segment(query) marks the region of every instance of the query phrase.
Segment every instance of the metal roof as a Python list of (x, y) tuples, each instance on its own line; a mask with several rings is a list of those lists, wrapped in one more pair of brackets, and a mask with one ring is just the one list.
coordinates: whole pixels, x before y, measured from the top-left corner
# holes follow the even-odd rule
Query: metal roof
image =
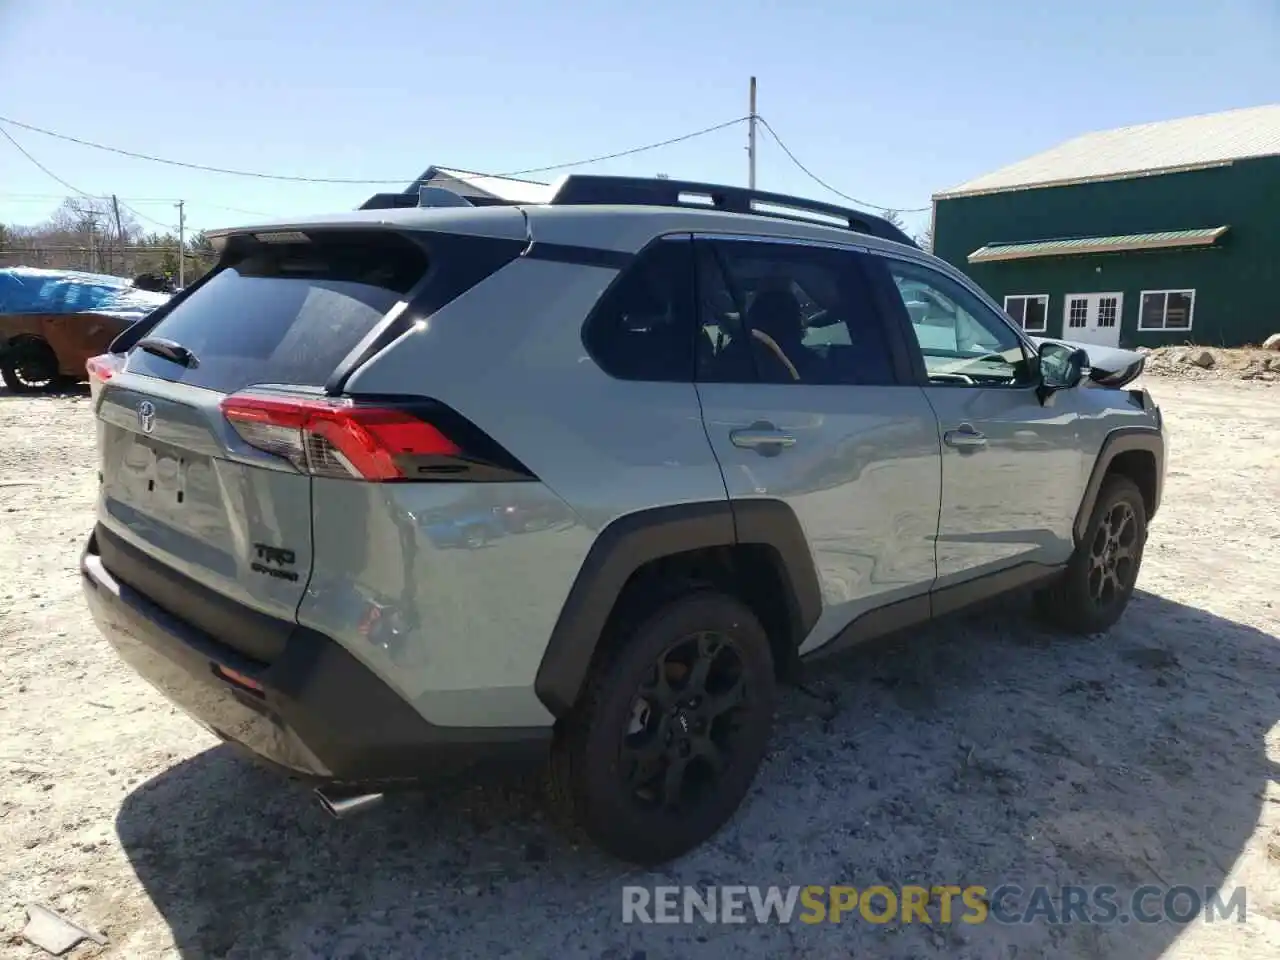
[(1228, 225), (1211, 228), (1104, 237), (1091, 237), (1008, 243), (989, 243), (969, 254), (967, 260), (971, 263), (1007, 261), (1053, 256), (1063, 256), (1185, 247), (1212, 246), (1229, 230)]
[(446, 186), (451, 181), (507, 203), (536, 203), (545, 202), (554, 190), (553, 185), (545, 183), (473, 172), (458, 169), (432, 166), (407, 190), (416, 193), (419, 186), (432, 184)]
[(1236, 160), (1280, 154), (1280, 103), (1084, 134), (1041, 153), (935, 194), (936, 199), (1076, 183), (1118, 179), (1226, 164)]

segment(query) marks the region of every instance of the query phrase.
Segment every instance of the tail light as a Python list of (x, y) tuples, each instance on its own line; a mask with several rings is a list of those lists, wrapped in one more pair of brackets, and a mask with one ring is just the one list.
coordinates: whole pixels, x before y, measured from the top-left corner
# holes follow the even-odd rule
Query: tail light
[(295, 398), (246, 393), (226, 397), (221, 404), (222, 413), (243, 441), (253, 447), (288, 460), (298, 471), (321, 477), (379, 482), (444, 480), (463, 481), (529, 480), (533, 475), (501, 447), (459, 415), (436, 403), (373, 405), (346, 399)]
[(108, 353), (92, 357), (85, 363), (90, 387), (91, 397), (96, 401), (104, 383), (121, 370), (124, 364), (124, 356)]

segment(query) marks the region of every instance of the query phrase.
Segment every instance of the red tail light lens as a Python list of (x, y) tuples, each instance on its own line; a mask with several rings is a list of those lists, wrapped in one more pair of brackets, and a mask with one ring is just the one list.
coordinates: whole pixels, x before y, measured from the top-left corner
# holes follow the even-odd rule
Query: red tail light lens
[(90, 385), (91, 397), (96, 400), (103, 384), (121, 370), (124, 364), (124, 356), (109, 353), (92, 357), (86, 361), (86, 369)]
[(227, 397), (221, 404), (222, 412), (237, 433), (249, 445), (288, 459), (298, 470), (318, 476), (375, 481), (430, 479), (435, 471), (450, 471), (449, 464), (462, 456), (462, 449), (436, 426), (410, 410), (391, 407), (360, 405), (348, 400), (278, 398), (264, 395), (242, 394)]

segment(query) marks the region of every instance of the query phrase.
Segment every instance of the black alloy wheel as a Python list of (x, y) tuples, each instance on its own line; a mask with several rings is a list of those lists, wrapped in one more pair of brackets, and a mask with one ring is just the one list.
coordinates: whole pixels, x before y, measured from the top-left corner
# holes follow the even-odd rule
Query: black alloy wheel
[(659, 657), (633, 704), (631, 722), (622, 741), (623, 773), (633, 798), (643, 807), (658, 806), (677, 813), (713, 793), (735, 751), (735, 736), (741, 732), (740, 714), (749, 707), (741, 657), (731, 639), (719, 633), (703, 631), (677, 641)]

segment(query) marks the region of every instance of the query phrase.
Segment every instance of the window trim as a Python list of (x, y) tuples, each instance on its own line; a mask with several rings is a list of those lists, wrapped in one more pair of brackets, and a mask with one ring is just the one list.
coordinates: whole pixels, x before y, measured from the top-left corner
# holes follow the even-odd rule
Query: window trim
[[(900, 255), (895, 251), (884, 251), (872, 249), (869, 254), (886, 262), (884, 268), (887, 282), (894, 287), (892, 293), (897, 305), (888, 307), (895, 317), (901, 336), (905, 338), (915, 371), (916, 385), (925, 388), (1018, 390), (1034, 393), (1038, 389), (1039, 367), (1039, 349), (1031, 340), (1029, 334), (1021, 329), (988, 294), (949, 265), (920, 258)], [(936, 382), (929, 379), (923, 351), (912, 328), (906, 309), (888, 271), (888, 261), (895, 261), (930, 270), (954, 282), (988, 308), (990, 313), (1012, 333), (1024, 350), (1033, 382), (1022, 384), (968, 384), (957, 382)]]
[(1042, 294), (1018, 294), (1006, 295), (1003, 299), (1005, 313), (1010, 315), (1008, 307), (1010, 299), (1039, 300), (1044, 302), (1044, 325), (1041, 329), (1031, 330), (1025, 326), (1025, 320), (1018, 324), (1024, 332), (1030, 334), (1047, 334), (1048, 328), (1049, 313), (1051, 302), (1051, 294), (1046, 293)]
[[(1139, 294), (1137, 331), (1142, 332), (1167, 332), (1178, 333), (1192, 330), (1197, 297), (1197, 292), (1195, 288), (1172, 288), (1170, 289), (1140, 290)], [(1167, 327), (1168, 296), (1173, 293), (1189, 295), (1191, 303), (1188, 313), (1188, 324), (1184, 327)], [(1162, 326), (1157, 327), (1144, 325), (1144, 300), (1147, 295), (1164, 295), (1164, 306), (1162, 310)]]

